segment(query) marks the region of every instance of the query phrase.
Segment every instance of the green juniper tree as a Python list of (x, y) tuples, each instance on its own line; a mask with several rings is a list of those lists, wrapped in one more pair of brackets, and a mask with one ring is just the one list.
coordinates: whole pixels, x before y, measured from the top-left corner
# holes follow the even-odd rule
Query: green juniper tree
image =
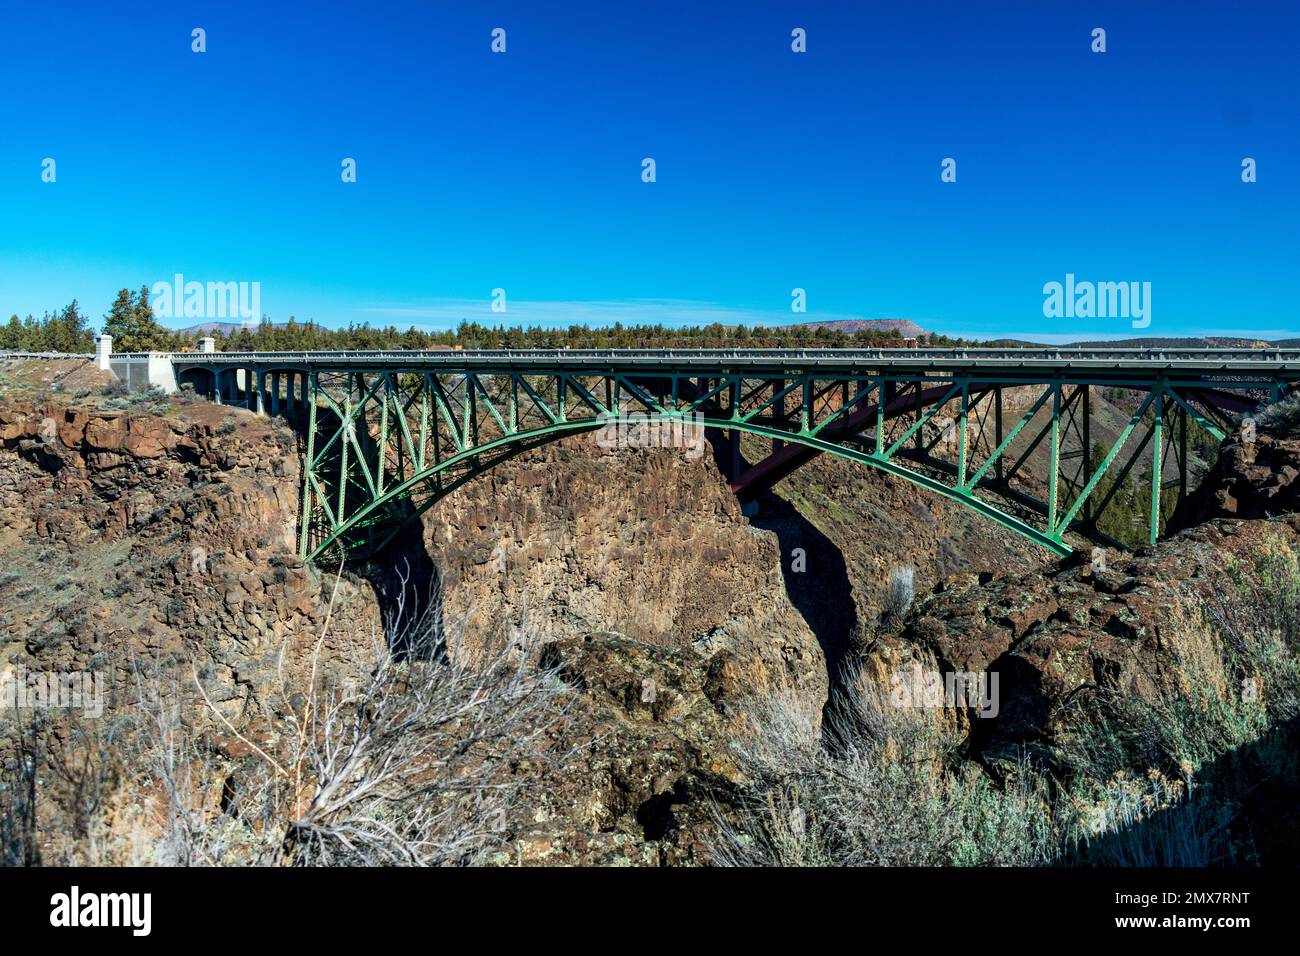
[(129, 289), (123, 288), (118, 293), (108, 312), (105, 316), (101, 331), (112, 337), (114, 349), (121, 351), (129, 351), (125, 344), (135, 333), (134, 324), (135, 307), (134, 296)]
[(7, 350), (25, 350), (29, 347), (27, 343), (27, 330), (16, 314), (12, 314), (7, 324), (0, 328), (0, 349)]
[(157, 322), (150, 307), (148, 286), (144, 286), (137, 295), (126, 288), (120, 289), (104, 320), (103, 332), (112, 336), (114, 352), (137, 352), (167, 350), (173, 347), (175, 337)]
[(42, 341), (36, 347), (43, 351), (71, 353), (85, 353), (93, 350), (94, 337), (86, 316), (80, 311), (78, 303), (75, 299), (57, 315), (47, 317), (43, 322), (43, 332)]

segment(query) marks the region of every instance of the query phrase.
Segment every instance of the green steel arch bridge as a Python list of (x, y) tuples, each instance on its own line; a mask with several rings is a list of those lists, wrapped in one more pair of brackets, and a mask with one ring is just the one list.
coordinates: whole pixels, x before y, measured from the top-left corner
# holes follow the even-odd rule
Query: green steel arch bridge
[(950, 499), (1062, 556), (1084, 539), (1117, 545), (1098, 525), (1121, 486), (1150, 488), (1141, 538), (1156, 542), (1171, 502), (1187, 495), (1196, 477), (1197, 450), (1207, 455), (1254, 408), (1279, 399), (1300, 383), (1300, 350), (1012, 349), (395, 351), (276, 353), (170, 353), (175, 379), (215, 399), (297, 417), (306, 427), (299, 550), (303, 558), (374, 556), (406, 525), (456, 488), (519, 452), (567, 436), (603, 428), (704, 428), (734, 492), (748, 502), (819, 454), (837, 455)]

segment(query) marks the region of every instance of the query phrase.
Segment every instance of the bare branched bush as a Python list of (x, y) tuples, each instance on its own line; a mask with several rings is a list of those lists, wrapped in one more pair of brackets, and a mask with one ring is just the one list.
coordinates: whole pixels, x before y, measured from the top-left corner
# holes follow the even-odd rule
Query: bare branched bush
[(1300, 392), (1286, 397), (1260, 410), (1255, 416), (1256, 423), (1260, 427), (1282, 435), (1300, 427)]
[(0, 747), (0, 866), (35, 866), (41, 862), (36, 814), (38, 781), (42, 765), (45, 737), (41, 725), (22, 721), (22, 715), (15, 713), (11, 721), (5, 714), (7, 726), (1, 742), (8, 746)]
[(914, 567), (909, 565), (895, 567), (891, 573), (882, 611), (884, 618), (896, 621), (905, 616), (911, 608), (915, 598)]
[(545, 759), (549, 734), (565, 712), (567, 691), (553, 670), (538, 667), (516, 648), (472, 655), (451, 647), (435, 624), (439, 602), (431, 597), (420, 614), (405, 614), (405, 586), (384, 633), (373, 635), (366, 667), (326, 682), (318, 672), (323, 632), (312, 655), (310, 679), (300, 706), (289, 706), (280, 748), (265, 747), (239, 735), (253, 752), (245, 778), (227, 804), (235, 815), (248, 814), (267, 835), (257, 854), (297, 865), (390, 864), (433, 865), (480, 863), (506, 837), (509, 815), (520, 785), (510, 768), (518, 762)]
[(512, 762), (537, 759), (546, 750), (546, 735), (562, 712), (560, 683), (553, 673), (538, 670), (523, 658), (502, 654), (468, 665), (454, 656), (396, 664), (386, 654), (366, 682), (349, 691), (314, 692), (302, 720), (295, 720), (299, 740), (291, 767), (281, 771), (300, 795), (285, 834), (285, 851), (295, 862), (319, 864), (438, 864), (479, 862), (504, 834), (517, 783), (510, 773)]
[[(228, 799), (235, 779), (244, 779), (247, 785), (246, 804), (251, 806), (254, 785), (267, 797), (271, 789), (268, 775), (254, 773), (251, 778), (230, 771), (220, 751), (203, 732), (204, 721), (200, 694), (176, 673), (152, 666), (153, 662), (135, 662), (137, 697), (131, 762), (145, 779), (136, 792), (141, 803), (152, 808), (152, 819), (144, 825), (158, 836), (151, 841), (145, 858), (131, 862), (170, 866), (269, 864), (276, 861), (268, 840), (275, 827), (276, 807), (270, 802), (260, 805), (261, 814), (238, 812)], [(213, 789), (221, 786), (221, 801), (213, 800)]]
[(123, 757), (119, 737), (124, 721), (109, 719), (92, 719), (73, 711), (48, 710), (16, 711), (0, 731), (0, 865), (56, 865), (95, 866), (115, 863), (110, 832), (111, 804), (123, 778)]
[[(450, 865), (482, 863), (511, 836), (512, 814), (528, 776), (515, 772), (522, 763), (535, 767), (553, 756), (552, 741), (567, 713), (571, 693), (551, 668), (541, 667), (519, 642), (498, 651), (469, 652), (437, 627), (438, 602), (431, 598), (417, 614), (401, 606), (362, 640), (353, 660), (326, 660), (323, 653), (332, 615), (328, 615), (308, 659), (291, 668), (283, 651), (276, 676), (245, 720), (212, 700), (205, 678), (191, 664), (151, 659), (131, 661), (136, 701), (126, 712), (69, 736), (60, 744), (30, 740), (0, 781), (0, 835), (6, 862), (32, 862), (38, 796), (54, 808), (74, 852), (67, 862), (186, 865)], [(35, 763), (43, 764), (49, 792), (38, 794)]]
[(103, 865), (108, 862), (107, 853), (109, 839), (106, 810), (121, 777), (121, 764), (116, 752), (117, 736), (121, 721), (90, 719), (73, 714), (64, 721), (61, 735), (50, 735), (45, 748), (45, 764), (55, 784), (54, 791), (58, 795), (62, 819), (67, 827), (71, 838), (66, 845), (73, 850), (63, 862), (73, 865)]

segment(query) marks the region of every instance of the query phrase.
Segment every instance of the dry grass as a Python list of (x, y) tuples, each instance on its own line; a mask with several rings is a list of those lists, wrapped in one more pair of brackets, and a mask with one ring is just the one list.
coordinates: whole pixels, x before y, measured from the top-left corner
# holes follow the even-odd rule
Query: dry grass
[(1243, 803), (1263, 781), (1295, 781), (1300, 763), (1283, 744), (1270, 743), (1269, 729), (1291, 726), (1300, 712), (1300, 566), (1294, 553), (1281, 547), (1262, 551), (1208, 602), (1188, 591), (1174, 604), (1161, 629), (1167, 684), (1155, 700), (1103, 689), (1072, 697), (1071, 709), (1056, 715), (1055, 774), (1025, 762), (998, 786), (959, 754), (963, 741), (941, 708), (894, 707), (882, 681), (859, 669), (833, 696), (824, 719), (796, 698), (775, 697), (753, 709), (751, 738), (736, 748), (746, 783), (738, 797), (718, 809), (717, 862), (744, 865), (889, 865), (1069, 863), (1095, 865), (1200, 866), (1250, 863), (1257, 858), (1249, 825), (1240, 818)]
[(1051, 837), (1046, 790), (1027, 772), (999, 788), (982, 773), (956, 769), (954, 757), (960, 741), (941, 709), (896, 706), (883, 682), (859, 667), (849, 675), (831, 699), (823, 732), (818, 715), (794, 697), (777, 696), (758, 706), (752, 714), (753, 736), (736, 747), (738, 762), (748, 781), (737, 800), (717, 813), (719, 837), (715, 849), (716, 861), (732, 865), (1019, 865), (1048, 862), (1055, 847)]

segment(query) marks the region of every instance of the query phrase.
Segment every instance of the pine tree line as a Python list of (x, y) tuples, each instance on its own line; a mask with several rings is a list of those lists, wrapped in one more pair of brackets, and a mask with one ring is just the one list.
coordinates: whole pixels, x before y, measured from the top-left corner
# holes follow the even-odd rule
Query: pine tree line
[[(313, 349), (383, 349), (404, 350), (450, 348), (479, 349), (561, 349), (656, 348), (830, 348), (902, 346), (903, 338), (899, 332), (867, 330), (849, 335), (842, 330), (801, 326), (781, 328), (711, 325), (677, 328), (656, 325), (627, 325), (617, 322), (609, 326), (575, 325), (555, 328), (487, 325), (463, 319), (455, 329), (436, 331), (350, 324), (346, 328), (328, 329), (311, 322), (300, 323), (292, 316), (283, 324), (262, 323), (253, 329), (240, 329), (228, 335), (213, 333), (221, 351), (293, 351)], [(926, 344), (966, 344), (936, 335), (926, 340)]]
[(78, 302), (74, 301), (57, 313), (47, 313), (39, 320), (30, 315), (24, 320), (20, 320), (16, 314), (11, 316), (7, 323), (0, 326), (0, 350), (85, 353), (94, 350), (94, 334), (89, 325), (88, 317), (81, 312)]
[[(285, 323), (274, 324), (264, 317), (258, 326), (227, 332), (217, 329), (212, 334), (220, 351), (284, 351), (360, 349), (416, 350), (459, 347), (464, 349), (657, 348), (831, 348), (902, 346), (903, 338), (897, 330), (846, 332), (840, 329), (802, 325), (775, 327), (714, 324), (680, 328), (667, 327), (661, 324), (593, 326), (585, 324), (559, 328), (490, 325), (464, 320), (454, 329), (435, 331), (350, 324), (345, 328), (330, 329), (310, 321), (299, 323), (292, 315)], [(147, 285), (136, 292), (120, 289), (98, 329), (112, 336), (114, 352), (196, 350), (198, 335), (166, 329), (154, 318)], [(16, 313), (0, 329), (0, 350), (86, 353), (94, 351), (95, 331), (75, 301), (60, 312), (20, 320)], [(959, 346), (978, 344), (934, 334), (923, 338), (920, 345)]]
[[(55, 313), (47, 313), (38, 319), (29, 314), (24, 321), (13, 313), (6, 324), (0, 326), (0, 350), (43, 352), (87, 353), (95, 351), (96, 331), (75, 299), (70, 305)], [(167, 351), (194, 347), (194, 337), (166, 329), (157, 322), (150, 307), (148, 287), (142, 287), (138, 294), (124, 288), (120, 290), (98, 328), (99, 332), (112, 335), (114, 352)]]

